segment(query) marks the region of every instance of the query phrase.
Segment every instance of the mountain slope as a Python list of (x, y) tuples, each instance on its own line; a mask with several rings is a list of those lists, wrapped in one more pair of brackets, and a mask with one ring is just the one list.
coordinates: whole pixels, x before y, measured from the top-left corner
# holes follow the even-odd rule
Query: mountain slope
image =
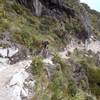
[[(24, 96), (25, 100), (27, 100), (31, 92), (32, 100), (99, 100), (100, 96), (100, 53), (99, 28), (99, 12), (92, 10), (85, 4), (81, 4), (79, 0), (0, 0), (0, 45), (2, 47), (7, 49), (4, 57), (2, 52), (0, 52), (0, 58), (5, 60), (7, 56), (10, 63), (6, 63), (10, 66), (0, 72), (1, 77), (6, 74), (11, 75), (8, 79), (17, 75), (13, 70), (19, 70), (19, 73), (22, 68), (19, 68), (21, 66), (19, 63), (24, 61), (23, 69), (29, 76), (31, 73), (31, 76), (25, 78), (21, 86), (22, 90), (18, 92), (18, 98), (20, 98), (15, 100), (23, 99), (21, 93), (24, 88), (26, 88), (28, 92), (28, 96)], [(43, 50), (42, 43), (44, 41), (49, 41), (49, 46), (47, 51), (47, 58), (41, 57), (44, 49)], [(18, 49), (18, 52), (12, 56), (7, 55), (11, 51), (7, 51), (9, 48), (13, 47)], [(27, 66), (27, 59), (32, 61), (31, 66)], [(1, 96), (5, 99), (3, 95), (5, 95), (5, 88), (3, 88)], [(6, 80), (7, 82), (7, 78), (5, 75), (4, 80), (1, 78), (0, 83), (2, 80), (4, 84)], [(34, 82), (35, 79), (35, 84), (31, 84), (30, 81)], [(20, 83), (19, 82), (13, 85), (15, 86)], [(0, 89), (4, 85), (0, 84)], [(19, 64), (17, 68), (16, 63)], [(25, 84), (28, 83), (29, 87)], [(15, 88), (15, 92), (18, 91)], [(6, 66), (4, 61), (3, 64)], [(2, 66), (2, 61), (0, 63)], [(13, 86), (9, 87), (10, 89)], [(15, 93), (16, 97), (17, 93)]]

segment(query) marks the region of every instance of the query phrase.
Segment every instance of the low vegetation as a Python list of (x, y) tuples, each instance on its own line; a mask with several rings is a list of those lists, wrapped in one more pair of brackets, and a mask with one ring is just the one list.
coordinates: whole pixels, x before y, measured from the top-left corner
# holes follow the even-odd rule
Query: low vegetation
[(5, 1), (0, 0), (0, 22), (1, 20), (0, 27), (0, 31), (1, 33), (7, 31), (9, 31), (11, 34), (11, 40), (18, 43), (22, 44), (29, 48), (38, 48), (42, 40), (47, 39), (50, 41), (50, 45), (53, 49), (53, 47), (59, 48), (59, 47), (63, 48), (70, 40), (71, 38), (76, 36), (76, 35), (81, 29), (80, 24), (77, 18), (71, 18), (71, 20), (69, 20), (66, 16), (61, 19), (65, 22), (63, 23), (59, 20), (55, 20), (55, 19), (49, 16), (37, 17), (32, 15), (30, 11), (24, 7), (18, 4), (17, 4), (15, 0), (3, 0)]
[(99, 99), (100, 97), (100, 83), (99, 85), (100, 81), (100, 64), (96, 64), (100, 62), (97, 55), (91, 52), (92, 54), (89, 53), (89, 51), (86, 55), (85, 52), (78, 52), (77, 50), (77, 53), (73, 53), (71, 57), (73, 58), (75, 62), (80, 63), (81, 67), (84, 68), (89, 81), (90, 90), (92, 93), (93, 94), (97, 96)]
[[(34, 50), (40, 50), (41, 48), (41, 44), (43, 40), (49, 40), (50, 44), (49, 48), (52, 50), (64, 48), (66, 45), (73, 37), (77, 37), (79, 32), (81, 32), (83, 28), (82, 24), (77, 16), (74, 18), (70, 18), (70, 19), (65, 15), (59, 20), (54, 18), (50, 16), (40, 16), (42, 17), (33, 16), (31, 12), (23, 6), (19, 4), (14, 0), (0, 0), (0, 33), (6, 32), (10, 32), (11, 34), (10, 38), (11, 40), (10, 41), (18, 43), (24, 45), (28, 48)], [(59, 57), (58, 54), (55, 53), (53, 58), (53, 62), (57, 67), (51, 79), (48, 79), (46, 75), (45, 66), (43, 63), (43, 59), (39, 56), (33, 57), (31, 67), (32, 65), (32, 73), (36, 78), (35, 88), (34, 89), (35, 93), (32, 100), (88, 100), (92, 100), (91, 97), (88, 99), (87, 94), (89, 93), (86, 93), (82, 90), (79, 89), (76, 84), (72, 77), (71, 68), (72, 67), (67, 60), (64, 60)], [(82, 68), (84, 68), (89, 81), (90, 90), (92, 94), (100, 98), (100, 61), (98, 60), (98, 56), (93, 53), (88, 53), (84, 51), (78, 51), (77, 48), (74, 52), (69, 55), (72, 61), (73, 61), (77, 64), (81, 65)], [(100, 15), (94, 11), (90, 12), (92, 11), (85, 5), (84, 6), (88, 11), (92, 20), (93, 30), (96, 36), (100, 37), (100, 32), (99, 23), (98, 19)], [(76, 9), (76, 15), (78, 14), (80, 9), (78, 7), (75, 0), (64, 0), (65, 4), (70, 7), (72, 7), (75, 11)], [(5, 47), (7, 45), (0, 45)]]
[(42, 58), (38, 56), (36, 58), (35, 56), (32, 60), (32, 65), (31, 63), (32, 69), (32, 73), (35, 75), (40, 77), (43, 73), (43, 65)]

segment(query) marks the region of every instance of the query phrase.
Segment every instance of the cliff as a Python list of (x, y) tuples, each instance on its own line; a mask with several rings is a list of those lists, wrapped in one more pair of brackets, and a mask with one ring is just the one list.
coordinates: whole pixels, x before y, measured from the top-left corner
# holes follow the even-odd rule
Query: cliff
[[(63, 17), (66, 16), (70, 19), (71, 18), (76, 19), (74, 20), (79, 20), (79, 23), (77, 22), (80, 26), (80, 30), (78, 30), (76, 29), (77, 32), (74, 32), (78, 35), (77, 36), (79, 35), (79, 38), (83, 39), (83, 41), (86, 39), (88, 39), (92, 33), (93, 32), (91, 24), (91, 20), (89, 18), (88, 14), (86, 10), (80, 3), (80, 1), (77, 1), (71, 0), (72, 3), (74, 3), (74, 5), (72, 5), (68, 2), (65, 0), (45, 0), (47, 1), (43, 0), (30, 0), (32, 1), (24, 0), (18, 0), (18, 2), (26, 7), (31, 11), (33, 15), (40, 16), (50, 16), (55, 19), (57, 20), (61, 20), (61, 21), (60, 23), (62, 23), (66, 21)], [(62, 17), (63, 20), (62, 21), (61, 18)], [(65, 23), (62, 25), (66, 25)]]

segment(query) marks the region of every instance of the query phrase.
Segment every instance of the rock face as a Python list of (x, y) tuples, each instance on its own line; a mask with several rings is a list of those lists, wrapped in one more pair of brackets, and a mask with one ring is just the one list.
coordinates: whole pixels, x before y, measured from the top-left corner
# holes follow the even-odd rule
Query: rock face
[(10, 64), (15, 64), (15, 63), (20, 61), (21, 60), (25, 60), (23, 59), (27, 58), (26, 50), (24, 49), (23, 49), (19, 51), (14, 55), (10, 57), (9, 56)]
[(61, 15), (63, 11), (64, 12), (69, 16), (67, 17), (75, 17), (75, 14), (73, 9), (64, 4), (64, 0), (29, 0), (31, 1), (25, 0), (17, 0), (19, 3), (30, 9), (33, 14), (33, 15), (40, 16), (45, 14), (52, 15), (52, 13), (56, 13), (57, 15), (57, 13)]
[[(26, 67), (28, 68), (30, 66), (31, 62), (31, 60), (26, 60), (15, 63), (17, 64), (11, 65), (9, 63), (9, 59), (4, 57), (7, 55), (6, 54), (6, 49), (8, 48), (2, 49), (4, 48), (0, 48), (0, 54), (4, 55), (3, 56), (3, 57), (0, 57), (0, 100), (8, 100), (6, 99), (13, 100), (23, 100), (22, 97), (23, 99), (23, 97), (27, 99), (25, 99), (24, 100), (31, 100), (26, 98), (28, 98), (29, 94), (30, 94), (28, 89), (25, 84), (26, 84), (26, 81), (27, 83), (27, 86), (29, 86), (32, 81), (33, 85), (34, 85), (34, 82), (32, 80), (28, 80), (28, 82), (26, 80), (29, 76), (30, 79), (30, 75), (27, 71), (26, 73)], [(10, 55), (8, 56), (11, 56), (16, 54), (16, 50), (12, 49), (14, 48), (9, 48), (10, 50)], [(33, 86), (31, 87), (32, 89), (33, 87)]]
[[(63, 18), (65, 14), (69, 19), (72, 18), (76, 18), (77, 16), (77, 20), (78, 18), (80, 22), (82, 26), (82, 27), (85, 31), (84, 30), (85, 35), (84, 37), (84, 34), (80, 35), (84, 38), (81, 39), (88, 39), (90, 35), (92, 32), (91, 26), (91, 22), (89, 18), (88, 14), (84, 7), (81, 5), (79, 0), (74, 1), (74, 0), (73, 1), (77, 3), (75, 3), (77, 7), (80, 7), (77, 9), (80, 9), (80, 12), (77, 13), (77, 10), (73, 9), (73, 7), (66, 4), (65, 5), (65, 1), (63, 0), (29, 0), (31, 1), (27, 0), (17, 0), (17, 2), (21, 4), (22, 5), (23, 5), (31, 11), (33, 15), (38, 16), (45, 16), (43, 15), (51, 16), (55, 19), (60, 19), (60, 21), (62, 16)], [(81, 31), (80, 33), (82, 33)]]
[(91, 33), (92, 35), (91, 22), (88, 15), (87, 11), (82, 7), (83, 9), (82, 8), (80, 15), (79, 13), (80, 19), (80, 20), (82, 24), (85, 29), (85, 32), (86, 30), (88, 37)]
[(82, 27), (82, 30), (79, 34), (79, 39), (82, 39), (83, 41), (89, 38), (91, 35), (93, 33), (91, 20), (87, 10), (80, 2), (81, 1), (77, 0), (76, 5), (77, 3), (77, 6), (80, 10), (78, 14), (79, 19)]
[(73, 67), (73, 72), (72, 70), (73, 74), (73, 78), (75, 81), (78, 87), (85, 91), (89, 91), (89, 86), (88, 79), (85, 73), (84, 69), (82, 69), (80, 65), (76, 64), (74, 64)]

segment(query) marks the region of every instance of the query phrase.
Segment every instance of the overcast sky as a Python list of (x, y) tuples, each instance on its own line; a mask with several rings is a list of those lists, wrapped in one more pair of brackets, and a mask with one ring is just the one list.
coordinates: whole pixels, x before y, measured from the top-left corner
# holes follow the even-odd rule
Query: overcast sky
[(80, 1), (88, 4), (91, 8), (96, 10), (100, 12), (100, 0), (80, 0)]

